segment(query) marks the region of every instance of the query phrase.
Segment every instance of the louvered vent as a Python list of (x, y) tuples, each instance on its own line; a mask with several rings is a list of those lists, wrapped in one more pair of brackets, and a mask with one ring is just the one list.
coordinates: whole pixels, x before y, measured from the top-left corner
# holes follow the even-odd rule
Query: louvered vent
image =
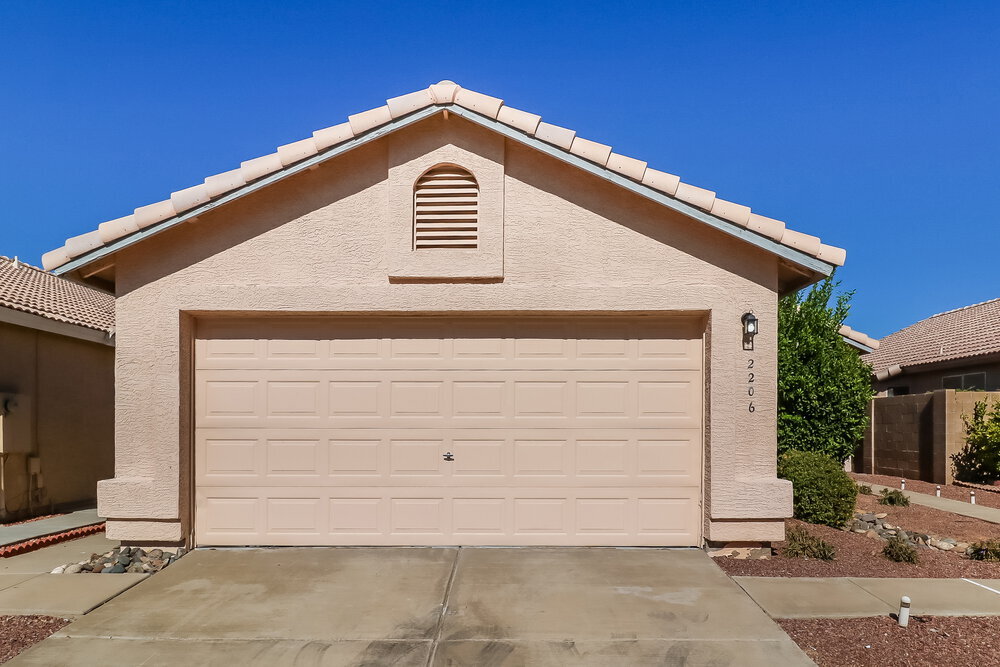
[(478, 248), (478, 185), (473, 175), (459, 166), (443, 165), (429, 170), (416, 182), (414, 196), (414, 249), (466, 248), (473, 249)]

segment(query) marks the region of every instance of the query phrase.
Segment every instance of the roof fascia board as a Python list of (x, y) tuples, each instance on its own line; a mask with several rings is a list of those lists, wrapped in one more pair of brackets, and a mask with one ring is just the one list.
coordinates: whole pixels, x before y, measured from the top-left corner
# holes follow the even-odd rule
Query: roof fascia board
[(835, 266), (731, 223), (711, 215), (651, 188), (559, 148), (527, 135), (504, 124), (454, 104), (450, 112), (495, 131), (505, 136), (618, 185), (637, 194), (752, 244), (825, 276), (831, 275)]
[(452, 103), (430, 106), (390, 122), (305, 160), (184, 213), (156, 224), (78, 257), (52, 271), (56, 275), (64, 275), (128, 246), (207, 213), (221, 206), (350, 151), (365, 143), (382, 137), (433, 115), (444, 109), (479, 125), (608, 181), (732, 236), (752, 244), (793, 263), (825, 276), (832, 275), (835, 266), (732, 223), (713, 216), (687, 204), (566, 151), (478, 113)]
[(842, 335), (842, 339), (849, 345), (859, 350), (863, 353), (869, 353), (874, 352), (874, 348), (871, 347)]
[(84, 254), (53, 270), (54, 275), (64, 275), (133, 244), (160, 233), (174, 226), (197, 218), (217, 208), (262, 189), (272, 184), (307, 170), (328, 160), (348, 152), (366, 143), (440, 112), (440, 108), (431, 106), (392, 121), (365, 134), (351, 139), (303, 161), (276, 172), (216, 199), (205, 203), (182, 214), (172, 217)]
[(0, 322), (87, 341), (114, 347), (115, 343), (114, 336), (103, 331), (67, 322), (50, 319), (40, 315), (17, 310), (7, 307), (0, 307)]

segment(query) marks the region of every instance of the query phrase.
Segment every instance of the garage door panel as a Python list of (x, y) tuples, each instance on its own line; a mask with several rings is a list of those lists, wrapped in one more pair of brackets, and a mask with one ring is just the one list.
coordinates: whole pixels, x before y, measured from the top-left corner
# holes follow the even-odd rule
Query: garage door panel
[(701, 374), (697, 371), (544, 371), (469, 371), (465, 370), (413, 371), (388, 371), (277, 370), (253, 369), (199, 371), (201, 390), (197, 402), (197, 418), (200, 426), (221, 428), (242, 426), (363, 428), (367, 427), (438, 428), (482, 423), (497, 427), (563, 427), (572, 422), (599, 429), (636, 425), (642, 428), (690, 428), (700, 426), (702, 410)]
[(196, 344), (195, 531), (198, 544), (348, 544), (691, 545), (699, 543), (701, 519), (702, 421), (701, 322), (693, 317), (531, 317), (395, 317), (300, 320), (248, 319), (200, 323)]
[(263, 496), (244, 494), (226, 488), (203, 487), (197, 494), (196, 532), (204, 543), (260, 539), (272, 545), (319, 545), (333, 543), (364, 545), (429, 545), (452, 544), (486, 545), (507, 544), (541, 545), (570, 542), (594, 545), (679, 546), (697, 543), (700, 518), (698, 491), (665, 494), (662, 490), (649, 490), (636, 494), (633, 489), (571, 490), (561, 487), (532, 489), (529, 494), (499, 491), (487, 495), (475, 487), (440, 490), (417, 487), (398, 487), (391, 498), (364, 492), (360, 489), (281, 487), (269, 488)]
[(333, 318), (319, 322), (315, 320), (273, 319), (210, 320), (200, 324), (200, 339), (196, 341), (198, 369), (230, 368), (233, 359), (253, 359), (255, 367), (274, 369), (362, 369), (375, 368), (440, 370), (443, 362), (450, 368), (481, 369), (483, 361), (491, 361), (490, 368), (501, 370), (528, 369), (576, 369), (584, 359), (587, 368), (626, 369), (700, 370), (702, 321), (695, 317), (669, 320), (657, 317), (579, 321), (569, 324), (553, 323), (550, 318), (498, 318), (486, 319), (398, 317), (357, 320)]
[(700, 431), (696, 429), (664, 429), (629, 432), (586, 429), (553, 430), (549, 429), (395, 429), (378, 432), (364, 429), (206, 429), (199, 433), (196, 449), (196, 484), (218, 486), (280, 486), (307, 482), (306, 477), (314, 477), (319, 485), (392, 487), (400, 485), (461, 486), (465, 485), (538, 487), (559, 483), (591, 486), (644, 486), (699, 487), (701, 472)]

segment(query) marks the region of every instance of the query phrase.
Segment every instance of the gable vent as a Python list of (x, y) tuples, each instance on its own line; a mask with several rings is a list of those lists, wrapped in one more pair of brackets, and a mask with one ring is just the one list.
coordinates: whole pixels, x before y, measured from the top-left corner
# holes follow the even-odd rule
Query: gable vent
[(442, 165), (429, 170), (418, 179), (414, 192), (414, 249), (455, 248), (477, 249), (478, 245), (478, 183), (470, 172), (453, 165)]

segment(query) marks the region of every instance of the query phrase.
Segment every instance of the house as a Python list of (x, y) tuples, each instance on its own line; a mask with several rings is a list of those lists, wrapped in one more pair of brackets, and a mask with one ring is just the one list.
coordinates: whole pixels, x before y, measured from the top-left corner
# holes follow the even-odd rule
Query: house
[(1000, 391), (1000, 298), (931, 316), (884, 338), (881, 347), (865, 357), (873, 366), (875, 376), (874, 389), (880, 395), (899, 395), (923, 393), (940, 389)]
[(791, 509), (791, 485), (776, 478), (776, 316), (778, 296), (820, 280), (844, 262), (845, 252), (705, 190), (494, 98), (444, 81), (362, 113), (77, 236), (44, 256), (45, 267), (67, 278), (112, 287), (117, 297), (116, 470), (98, 489), (109, 538), (204, 545), (671, 545), (780, 540)]
[(114, 296), (106, 292), (60, 278), (12, 258), (0, 257), (0, 520), (13, 520), (94, 503), (98, 481), (114, 475)]

